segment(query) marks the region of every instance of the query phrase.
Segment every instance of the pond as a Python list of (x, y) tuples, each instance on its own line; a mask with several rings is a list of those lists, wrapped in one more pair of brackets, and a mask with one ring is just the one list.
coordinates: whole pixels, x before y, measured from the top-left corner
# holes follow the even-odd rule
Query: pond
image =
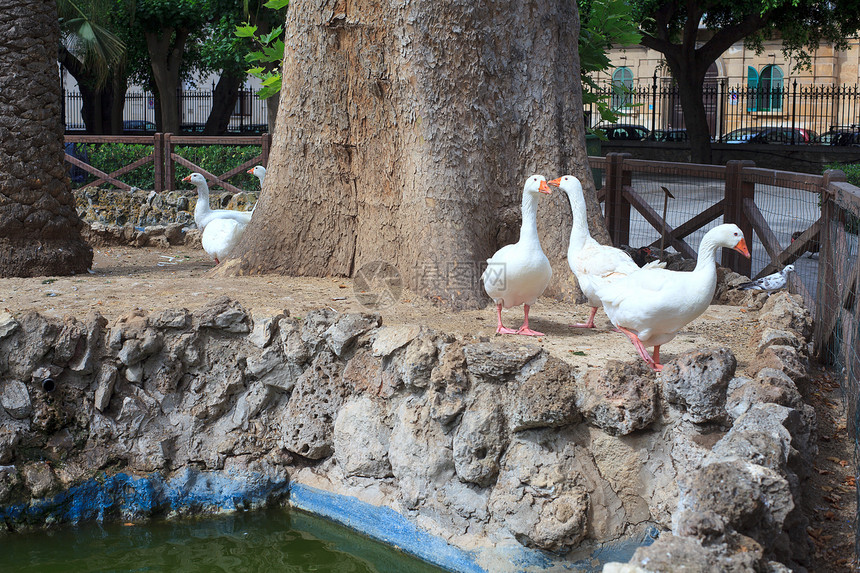
[(92, 523), (0, 537), (0, 571), (7, 573), (30, 572), (36, 573), (131, 572), (261, 572), (298, 573), (312, 572), (363, 573), (439, 573), (443, 571), (329, 521), (294, 510), (267, 509), (258, 511), (194, 519), (159, 520), (136, 524), (110, 523), (102, 524)]

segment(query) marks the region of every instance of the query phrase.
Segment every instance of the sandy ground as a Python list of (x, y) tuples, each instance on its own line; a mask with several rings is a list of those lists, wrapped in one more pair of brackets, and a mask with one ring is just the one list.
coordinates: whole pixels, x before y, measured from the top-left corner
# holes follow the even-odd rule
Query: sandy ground
[[(150, 248), (110, 247), (96, 249), (92, 274), (68, 277), (0, 280), (0, 304), (14, 313), (30, 309), (58, 318), (70, 315), (83, 319), (90, 310), (97, 310), (111, 322), (135, 308), (152, 311), (168, 308), (196, 309), (223, 295), (236, 299), (255, 316), (270, 316), (286, 309), (295, 317), (326, 306), (341, 312), (379, 312), (385, 324), (419, 323), (440, 331), (482, 337), (495, 336), (495, 310), (489, 302), (484, 310), (453, 312), (409, 291), (403, 291), (396, 303), (381, 309), (365, 307), (357, 293), (361, 292), (352, 279), (333, 278), (257, 277), (225, 277), (214, 271), (215, 265), (202, 250), (179, 247), (162, 250)], [(586, 321), (588, 306), (556, 301), (543, 297), (531, 309), (529, 326), (547, 335), (530, 339), (571, 363), (583, 367), (598, 367), (610, 359), (631, 360), (637, 356), (631, 343), (621, 334), (614, 332), (602, 310), (597, 315), (595, 329), (568, 328), (569, 323)], [(661, 358), (666, 361), (694, 348), (728, 346), (737, 356), (740, 368), (744, 368), (752, 357), (748, 342), (756, 322), (755, 314), (739, 307), (713, 306), (661, 350)], [(517, 329), (523, 321), (523, 312), (521, 307), (503, 312), (504, 325)]]
[[(380, 310), (362, 306), (361, 288), (351, 279), (334, 278), (254, 277), (223, 277), (202, 250), (179, 246), (164, 250), (151, 248), (113, 247), (96, 249), (92, 274), (68, 277), (19, 279), (0, 279), (0, 306), (15, 314), (31, 309), (50, 316), (85, 318), (90, 309), (99, 311), (111, 323), (134, 308), (157, 311), (167, 308), (196, 309), (224, 294), (239, 301), (254, 317), (270, 316), (286, 309), (294, 316), (302, 316), (309, 311), (327, 306), (341, 312), (380, 312), (384, 324), (422, 324), (437, 330), (461, 335), (492, 338), (495, 330), (495, 311), (491, 304), (481, 310), (454, 312), (405, 290), (396, 302)], [(810, 571), (856, 571), (853, 547), (856, 499), (853, 471), (853, 448), (846, 429), (845, 409), (838, 383), (829, 372), (820, 370), (801, 391), (818, 412), (819, 452), (808, 488), (806, 512), (810, 520), (809, 532), (817, 550)], [(568, 328), (568, 323), (585, 321), (589, 307), (543, 298), (531, 309), (530, 327), (547, 335), (530, 340), (579, 368), (600, 367), (609, 359), (632, 360), (638, 358), (633, 347), (622, 334), (614, 332), (601, 310), (596, 317), (598, 328), (589, 330)], [(740, 375), (754, 357), (751, 339), (757, 328), (757, 313), (738, 307), (712, 306), (660, 351), (664, 363), (691, 349), (726, 346), (736, 354)], [(507, 326), (518, 328), (524, 315), (520, 307), (502, 314)]]

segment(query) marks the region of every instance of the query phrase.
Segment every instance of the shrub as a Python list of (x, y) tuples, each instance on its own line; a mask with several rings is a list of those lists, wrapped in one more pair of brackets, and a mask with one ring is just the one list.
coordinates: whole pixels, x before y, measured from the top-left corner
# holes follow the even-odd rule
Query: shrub
[[(195, 146), (176, 146), (174, 152), (191, 162), (214, 174), (224, 173), (260, 154), (259, 146), (235, 146), (214, 144)], [(79, 145), (75, 146), (77, 155), (84, 158), (89, 164), (106, 173), (111, 173), (152, 153), (153, 145), (112, 143)], [(146, 190), (154, 189), (155, 165), (150, 162), (118, 177), (119, 180), (131, 186)], [(230, 183), (241, 189), (248, 190), (259, 190), (259, 182), (255, 176), (247, 174), (244, 170), (229, 179)], [(175, 168), (174, 189), (190, 188), (189, 184), (182, 181), (192, 170), (176, 163)], [(86, 178), (76, 177), (81, 181), (73, 181), (73, 188), (86, 186), (97, 178), (87, 173)], [(114, 187), (104, 183), (104, 187)]]

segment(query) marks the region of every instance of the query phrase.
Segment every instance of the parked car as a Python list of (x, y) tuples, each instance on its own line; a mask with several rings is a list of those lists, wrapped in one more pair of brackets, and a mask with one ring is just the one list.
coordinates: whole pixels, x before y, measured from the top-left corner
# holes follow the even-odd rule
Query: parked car
[(203, 134), (205, 127), (205, 123), (186, 123), (180, 125), (180, 132), (187, 134)]
[(748, 128), (742, 128), (732, 131), (719, 140), (724, 143), (788, 144), (809, 144), (816, 141), (817, 134), (813, 131), (802, 128), (780, 127), (752, 127)]
[(155, 123), (143, 120), (125, 120), (123, 123), (123, 129), (126, 134), (152, 134), (156, 132), (157, 128)]
[(687, 142), (689, 139), (686, 129), (656, 129), (649, 133), (645, 140), (659, 142)]
[(823, 145), (845, 146), (852, 145), (860, 145), (860, 126), (835, 126), (817, 138), (816, 143)]
[(597, 128), (605, 133), (608, 140), (641, 140), (648, 136), (649, 130), (642, 125), (624, 124), (616, 124)]

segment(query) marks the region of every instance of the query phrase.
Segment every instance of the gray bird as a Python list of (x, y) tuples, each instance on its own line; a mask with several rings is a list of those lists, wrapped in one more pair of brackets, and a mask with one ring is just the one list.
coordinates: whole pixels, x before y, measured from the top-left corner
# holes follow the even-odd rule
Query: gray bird
[(755, 280), (742, 283), (736, 287), (739, 290), (759, 290), (771, 292), (786, 287), (788, 273), (792, 272), (795, 270), (793, 265), (788, 265), (781, 271)]

